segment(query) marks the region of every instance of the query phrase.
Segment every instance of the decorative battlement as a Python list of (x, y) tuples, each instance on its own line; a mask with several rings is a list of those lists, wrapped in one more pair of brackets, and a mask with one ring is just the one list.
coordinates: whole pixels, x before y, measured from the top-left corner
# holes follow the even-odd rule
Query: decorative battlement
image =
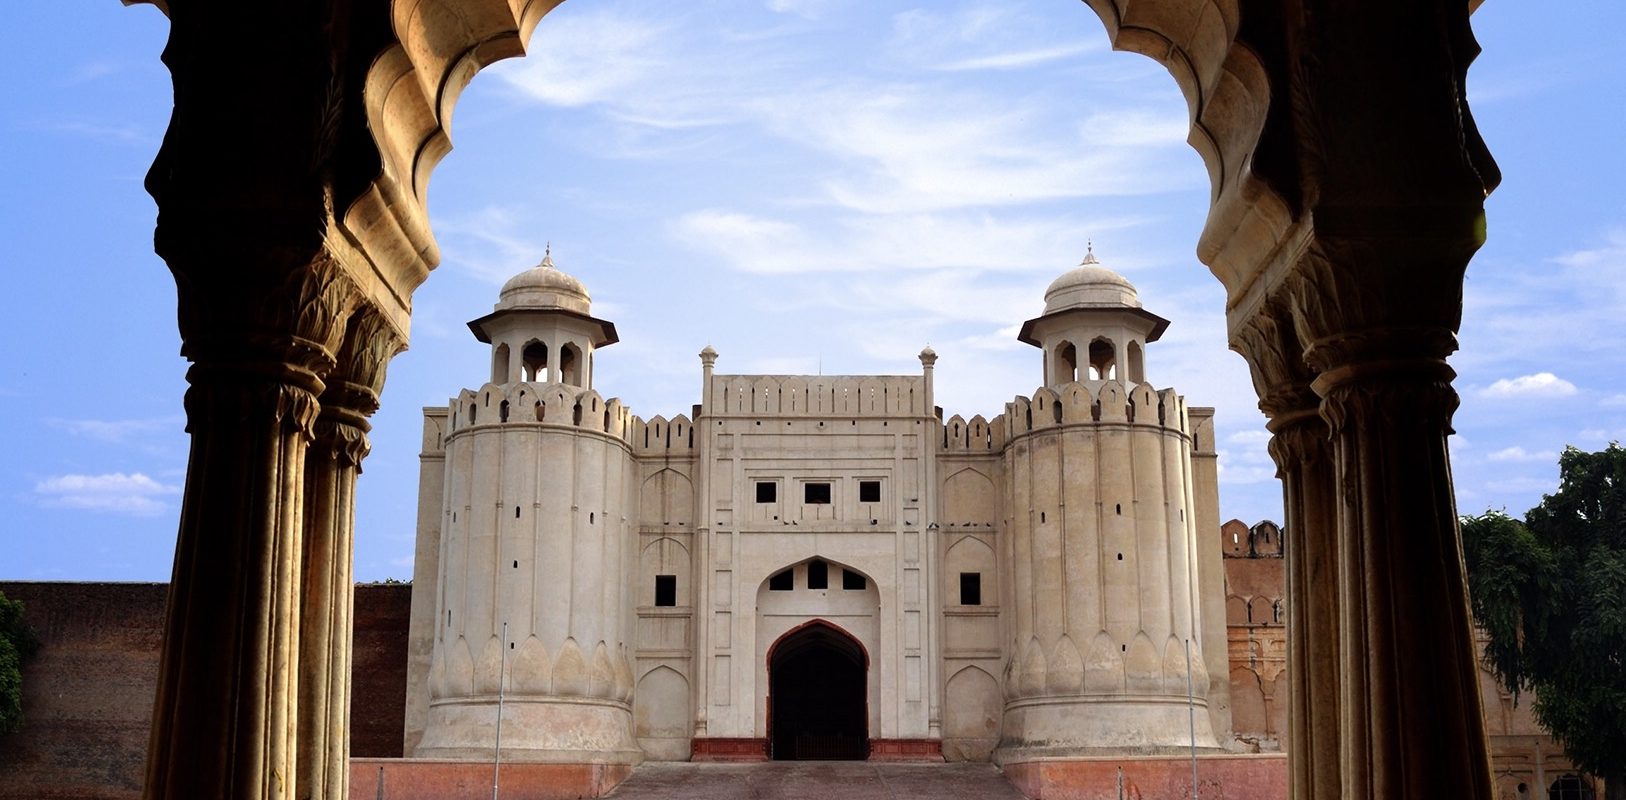
[(948, 451), (963, 451), (997, 453), (1002, 450), (1007, 439), (1007, 428), (1004, 415), (997, 416), (991, 421), (986, 420), (979, 414), (967, 421), (959, 415), (955, 415), (942, 425), (942, 435), (940, 439), (940, 449)]
[(1066, 383), (1057, 389), (1039, 388), (1031, 398), (1018, 396), (1006, 405), (1005, 412), (988, 422), (980, 414), (967, 421), (958, 414), (943, 423), (940, 448), (945, 451), (999, 452), (1006, 442), (1042, 429), (1075, 424), (1114, 423), (1158, 426), (1190, 437), (1192, 429), (1184, 398), (1172, 389), (1155, 390), (1149, 383), (1128, 387), (1115, 379)]
[[(444, 427), (446, 439), (466, 429), (488, 425), (527, 424), (578, 428), (608, 435), (624, 442), (640, 455), (670, 451), (691, 452), (695, 447), (692, 423), (686, 415), (679, 414), (669, 420), (661, 416), (645, 421), (630, 412), (618, 397), (605, 399), (594, 390), (566, 384), (518, 382), (510, 384), (488, 383), (477, 390), (463, 390), (449, 405), (436, 424)], [(443, 447), (441, 435), (436, 431), (436, 450)], [(425, 438), (426, 453), (431, 442)]]
[(639, 456), (661, 454), (663, 451), (693, 453), (695, 448), (694, 426), (686, 415), (680, 414), (668, 420), (659, 414), (646, 422), (637, 417), (633, 417), (632, 443), (635, 451)]
[(806, 376), (784, 375), (717, 375), (712, 377), (703, 406), (704, 414), (711, 416), (902, 417), (924, 417), (933, 413), (928, 404), (928, 385), (925, 376)]
[(623, 405), (619, 398), (605, 399), (594, 390), (566, 384), (517, 382), (508, 384), (487, 383), (476, 391), (464, 389), (449, 405), (450, 436), (470, 428), (487, 425), (520, 424), (536, 424), (573, 427), (606, 434), (631, 444), (635, 418)]

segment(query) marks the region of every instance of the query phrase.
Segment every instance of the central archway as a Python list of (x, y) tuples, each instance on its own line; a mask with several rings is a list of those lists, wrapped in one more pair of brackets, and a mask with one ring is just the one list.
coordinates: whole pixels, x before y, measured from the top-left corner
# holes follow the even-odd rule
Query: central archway
[(824, 620), (815, 619), (792, 629), (775, 641), (768, 651), (769, 688), (768, 707), (770, 755), (775, 760), (862, 760), (868, 758), (868, 655), (861, 643), (847, 632)]

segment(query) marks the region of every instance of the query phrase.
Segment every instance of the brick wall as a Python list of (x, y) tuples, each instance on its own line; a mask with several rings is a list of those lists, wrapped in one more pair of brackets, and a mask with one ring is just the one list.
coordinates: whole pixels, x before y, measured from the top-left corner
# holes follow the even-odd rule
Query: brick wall
[[(43, 642), (39, 654), (24, 668), (24, 727), (16, 734), (0, 737), (0, 800), (136, 800), (140, 795), (157, 673), (167, 589), (165, 584), (99, 583), (0, 583), (0, 592), (26, 605), (25, 617)], [(358, 756), (397, 757), (401, 755), (406, 674), (406, 639), (410, 602), (409, 585), (366, 585), (357, 588), (352, 713), (352, 754)]]

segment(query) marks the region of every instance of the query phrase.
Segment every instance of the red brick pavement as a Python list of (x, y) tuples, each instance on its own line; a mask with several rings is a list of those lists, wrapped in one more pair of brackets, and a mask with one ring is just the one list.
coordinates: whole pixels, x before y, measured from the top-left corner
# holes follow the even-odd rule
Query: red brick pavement
[(863, 762), (769, 762), (752, 764), (705, 763), (645, 763), (607, 796), (613, 800), (1023, 800), (1023, 795), (990, 763), (914, 764)]

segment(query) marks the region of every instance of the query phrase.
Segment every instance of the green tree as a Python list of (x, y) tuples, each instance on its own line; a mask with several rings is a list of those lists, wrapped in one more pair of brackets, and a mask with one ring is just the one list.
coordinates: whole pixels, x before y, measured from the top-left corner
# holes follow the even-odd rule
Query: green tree
[(1515, 698), (1526, 691), (1534, 696), (1533, 711), (1537, 721), (1555, 737), (1576, 766), (1607, 781), (1607, 800), (1626, 800), (1626, 450), (1613, 443), (1602, 452), (1588, 453), (1569, 446), (1560, 457), (1560, 487), (1519, 521), (1497, 511), (1463, 519), (1463, 540), (1474, 617), (1490, 636), (1485, 659)]
[(15, 732), (23, 722), (21, 669), (23, 662), (32, 657), (38, 646), (38, 641), (22, 619), (23, 605), (20, 601), (9, 600), (0, 592), (0, 734)]

